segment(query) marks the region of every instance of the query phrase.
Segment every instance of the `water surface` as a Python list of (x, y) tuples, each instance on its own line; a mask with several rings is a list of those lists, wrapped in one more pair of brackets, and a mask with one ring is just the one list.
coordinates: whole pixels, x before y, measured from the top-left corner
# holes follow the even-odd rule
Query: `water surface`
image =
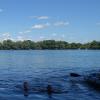
[[(20, 50), (16, 51), (10, 50), (12, 51), (7, 50), (3, 51), (4, 50), (0, 51), (0, 99), (1, 100), (48, 100), (87, 100), (85, 99), (92, 100), (100, 100), (100, 92), (94, 90), (84, 84), (82, 80), (78, 78), (74, 79), (69, 76), (70, 71), (71, 72), (75, 72), (80, 74), (85, 75), (91, 72), (92, 71), (100, 70), (100, 51), (98, 50), (43, 50)], [(56, 91), (59, 91), (59, 93), (56, 93), (52, 95), (52, 99), (51, 97), (50, 99), (46, 92), (41, 92), (41, 88), (42, 90), (44, 89), (45, 91), (47, 84), (51, 84)], [(23, 93), (22, 85), (24, 81), (28, 81), (30, 87), (29, 96), (27, 97), (24, 96)]]

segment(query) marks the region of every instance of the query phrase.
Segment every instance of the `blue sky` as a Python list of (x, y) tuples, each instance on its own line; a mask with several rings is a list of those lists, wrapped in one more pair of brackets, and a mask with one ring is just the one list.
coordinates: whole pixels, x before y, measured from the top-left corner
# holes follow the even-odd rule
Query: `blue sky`
[(42, 40), (47, 39), (64, 40), (70, 42), (86, 42), (94, 40), (100, 40), (100, 0), (0, 0), (0, 40), (9, 39), (15, 40), (19, 40), (30, 39), (34, 41), (38, 41)]

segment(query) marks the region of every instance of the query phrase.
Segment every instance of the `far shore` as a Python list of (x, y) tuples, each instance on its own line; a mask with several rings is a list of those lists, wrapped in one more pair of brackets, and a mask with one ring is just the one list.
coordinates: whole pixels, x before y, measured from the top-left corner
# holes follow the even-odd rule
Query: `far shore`
[(31, 40), (16, 41), (9, 40), (5, 40), (1, 42), (0, 43), (0, 50), (100, 50), (100, 41), (93, 40), (92, 42), (84, 43), (76, 43), (74, 42), (70, 43), (66, 41), (64, 41), (58, 40), (60, 41), (52, 40), (46, 40), (35, 42)]

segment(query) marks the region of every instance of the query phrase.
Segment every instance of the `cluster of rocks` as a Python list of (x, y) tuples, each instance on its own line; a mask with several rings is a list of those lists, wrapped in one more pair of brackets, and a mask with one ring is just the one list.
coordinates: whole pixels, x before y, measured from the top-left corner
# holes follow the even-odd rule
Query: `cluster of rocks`
[(85, 80), (88, 85), (91, 86), (96, 89), (100, 90), (100, 73), (93, 73), (89, 75), (90, 76), (85, 77)]
[[(83, 78), (85, 83), (92, 87), (93, 88), (100, 90), (100, 73), (98, 72), (96, 73), (92, 73), (88, 75), (83, 76), (85, 78)], [(73, 77), (79, 77), (83, 75), (80, 75), (76, 73), (70, 73), (70, 76)]]
[[(80, 77), (78, 78), (84, 77), (82, 78), (85, 83), (92, 87), (96, 89), (99, 89), (100, 91), (100, 73), (99, 72), (95, 73), (92, 73), (88, 75), (83, 76), (85, 75), (81, 75), (77, 73), (72, 72), (74, 73), (70, 73), (69, 75), (71, 75), (69, 76), (74, 78), (77, 77), (77, 78)], [(51, 85), (48, 85), (46, 88), (45, 92), (49, 93), (47, 94), (51, 96), (52, 93), (57, 93), (59, 92), (55, 92)], [(24, 94), (26, 96), (28, 96), (29, 86), (28, 87), (28, 82), (24, 82), (23, 84)]]

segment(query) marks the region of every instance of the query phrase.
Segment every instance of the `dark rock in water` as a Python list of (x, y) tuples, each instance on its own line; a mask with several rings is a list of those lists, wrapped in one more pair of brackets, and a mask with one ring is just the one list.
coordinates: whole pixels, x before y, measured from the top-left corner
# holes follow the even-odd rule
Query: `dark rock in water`
[(51, 85), (48, 85), (47, 88), (47, 92), (50, 96), (52, 94), (53, 90)]
[(24, 92), (24, 96), (26, 96), (27, 98), (28, 94), (29, 88), (28, 82), (24, 82), (23, 85)]
[(85, 82), (90, 86), (96, 89), (100, 90), (100, 73), (93, 73), (91, 74), (85, 78)]
[(52, 97), (53, 89), (51, 85), (48, 85), (47, 88), (47, 92), (49, 97), (51, 98)]
[(29, 89), (28, 82), (24, 82), (23, 85), (24, 91), (28, 91)]
[(70, 73), (70, 76), (73, 77), (77, 77), (82, 76), (76, 73)]

